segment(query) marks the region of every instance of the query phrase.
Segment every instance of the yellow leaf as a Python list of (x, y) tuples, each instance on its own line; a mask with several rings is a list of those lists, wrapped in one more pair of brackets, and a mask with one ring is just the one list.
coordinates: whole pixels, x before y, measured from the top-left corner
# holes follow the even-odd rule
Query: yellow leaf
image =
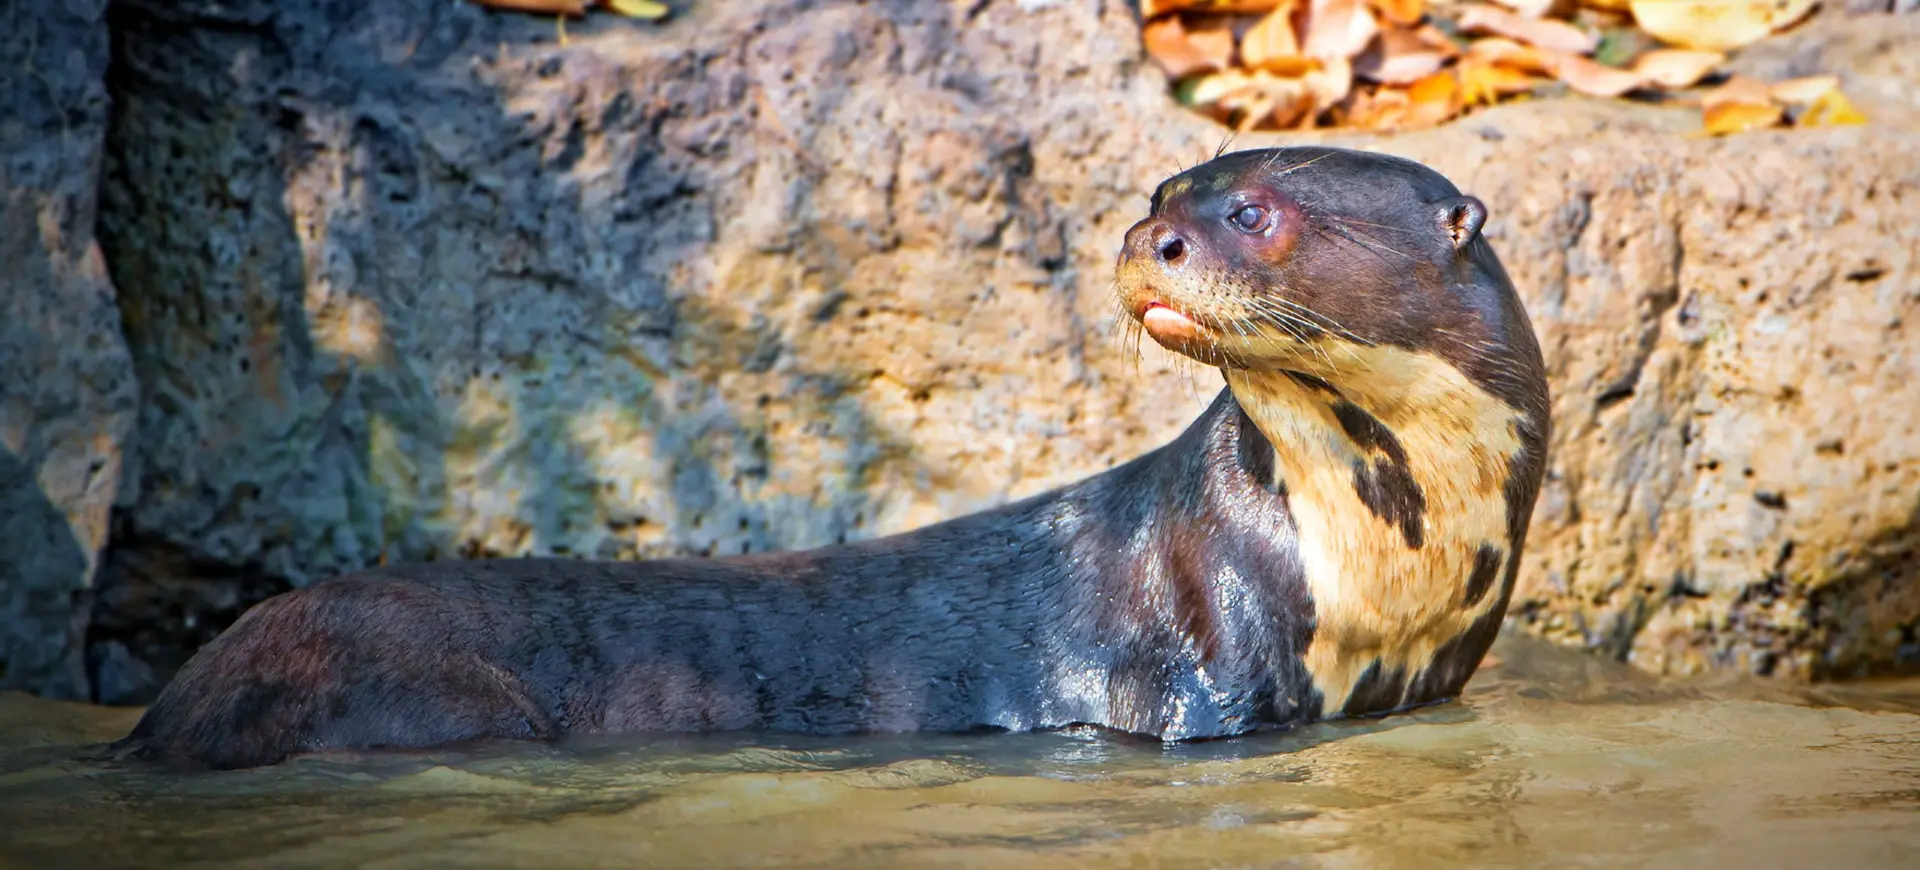
[(1836, 86), (1814, 100), (1808, 110), (1799, 117), (1799, 126), (1837, 126), (1866, 124), (1867, 118), (1855, 109)]
[(1817, 0), (1629, 0), (1636, 23), (1644, 30), (1664, 42), (1686, 48), (1705, 50), (1726, 50), (1743, 47), (1797, 22), (1811, 10)]
[(611, 10), (626, 17), (648, 20), (656, 20), (666, 17), (671, 11), (670, 7), (655, 0), (603, 0), (604, 4)]

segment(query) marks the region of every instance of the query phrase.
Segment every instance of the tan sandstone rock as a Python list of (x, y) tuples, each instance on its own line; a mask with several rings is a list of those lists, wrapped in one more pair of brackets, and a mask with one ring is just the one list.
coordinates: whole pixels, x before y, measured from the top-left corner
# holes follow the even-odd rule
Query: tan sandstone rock
[[(131, 546), (301, 582), (378, 561), (466, 553), (565, 553), (609, 557), (800, 547), (901, 530), (1078, 479), (1160, 444), (1185, 425), (1220, 385), (1217, 374), (1122, 345), (1109, 295), (1114, 251), (1159, 179), (1214, 152), (1222, 129), (1179, 109), (1142, 51), (1131, 6), (1078, 0), (979, 4), (701, 3), (664, 27), (594, 16), (557, 44), (552, 22), (426, 0), (347, 10), (307, 3), (129, 3), (103, 230), (145, 390), (139, 501), (125, 514)], [(1667, 671), (1722, 665), (1783, 673), (1848, 674), (1912, 657), (1920, 498), (1920, 364), (1913, 352), (1920, 169), (1906, 97), (1884, 84), (1920, 46), (1920, 17), (1832, 24), (1870, 45), (1831, 60), (1881, 124), (1698, 140), (1698, 111), (1576, 99), (1506, 106), (1437, 130), (1389, 139), (1239, 137), (1234, 148), (1310, 140), (1375, 147), (1427, 161), (1491, 205), (1490, 230), (1544, 337), (1557, 387), (1554, 453), (1515, 610), (1522, 626)]]

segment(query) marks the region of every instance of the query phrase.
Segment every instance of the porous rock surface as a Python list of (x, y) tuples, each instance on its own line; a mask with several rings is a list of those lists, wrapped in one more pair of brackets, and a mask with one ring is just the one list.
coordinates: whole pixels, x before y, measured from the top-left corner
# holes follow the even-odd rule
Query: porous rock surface
[(122, 478), (121, 469), (137, 405), (137, 386), (105, 265), (94, 239), (96, 188), (108, 103), (105, 75), (109, 54), (104, 0), (71, 0), (7, 9), (0, 25), (0, 689), (26, 688), (57, 697), (85, 698), (91, 696), (83, 648), (91, 589)]
[[(1109, 293), (1114, 251), (1158, 180), (1219, 147), (1223, 130), (1172, 105), (1162, 74), (1143, 58), (1132, 3), (1065, 0), (934, 3), (695, 2), (662, 27), (602, 15), (568, 25), (441, 0), (356, 4), (128, 0), (118, 5), (114, 121), (101, 227), (142, 383), (137, 500), (125, 510), (99, 620), (115, 625), (114, 600), (185, 613), (235, 608), (237, 582), (296, 584), (377, 562), (462, 554), (564, 553), (613, 558), (802, 547), (901, 530), (1076, 480), (1165, 442), (1200, 410), (1219, 376), (1122, 343)], [(1920, 340), (1920, 161), (1911, 84), (1920, 17), (1819, 20), (1765, 62), (1839, 72), (1875, 124), (1697, 139), (1698, 110), (1572, 99), (1509, 105), (1433, 131), (1388, 138), (1241, 136), (1234, 148), (1320, 140), (1397, 152), (1429, 163), (1490, 203), (1492, 236), (1542, 332), (1556, 389), (1554, 453), (1513, 612), (1531, 630), (1670, 672), (1724, 666), (1795, 675), (1846, 675), (1912, 661), (1920, 601)], [(124, 674), (165, 658), (166, 625), (118, 632)]]

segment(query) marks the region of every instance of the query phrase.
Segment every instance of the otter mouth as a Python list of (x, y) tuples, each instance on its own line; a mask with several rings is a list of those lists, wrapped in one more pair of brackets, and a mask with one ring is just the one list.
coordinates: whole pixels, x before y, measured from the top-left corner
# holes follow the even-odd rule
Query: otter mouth
[(1156, 340), (1164, 344), (1186, 345), (1202, 336), (1203, 328), (1195, 320), (1162, 301), (1151, 299), (1143, 303), (1136, 313), (1136, 318), (1146, 332)]

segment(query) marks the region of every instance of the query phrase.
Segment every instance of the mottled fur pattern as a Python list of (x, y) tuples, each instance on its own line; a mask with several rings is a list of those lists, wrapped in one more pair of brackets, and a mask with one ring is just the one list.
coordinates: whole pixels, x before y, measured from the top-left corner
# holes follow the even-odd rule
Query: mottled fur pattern
[[(1229, 153), (1169, 180), (1154, 197), (1152, 215), (1130, 231), (1119, 270), (1121, 298), (1137, 318), (1144, 297), (1181, 309), (1209, 332), (1174, 349), (1224, 369), (1228, 386), (1195, 423), (1169, 445), (1070, 487), (896, 536), (801, 552), (625, 563), (546, 559), (447, 562), (389, 567), (330, 580), (262, 602), (192, 659), (115, 751), (120, 757), (180, 760), (224, 769), (273, 763), (295, 754), (342, 748), (419, 748), (478, 738), (548, 739), (579, 733), (764, 729), (830, 734), (912, 730), (1037, 729), (1085, 723), (1172, 740), (1226, 736), (1338, 715), (1380, 712), (1455, 695), (1483, 656), (1507, 603), (1543, 461), (1546, 397), (1538, 351), (1508, 279), (1477, 231), (1485, 211), (1429, 169), (1382, 156), (1318, 148)], [(1257, 239), (1224, 223), (1251, 196), (1283, 220)], [(1180, 263), (1164, 256), (1173, 237), (1185, 239)]]
[[(1305, 663), (1325, 708), (1355, 715), (1390, 711), (1455, 695), (1477, 666), (1504, 615), (1543, 467), (1548, 409), (1544, 370), (1536, 339), (1501, 264), (1481, 235), (1485, 207), (1427, 168), (1398, 158), (1321, 147), (1230, 154), (1169, 180), (1154, 196), (1153, 214), (1130, 230), (1116, 288), (1128, 311), (1164, 304), (1200, 327), (1168, 340), (1169, 348), (1223, 366), (1231, 392), (1275, 447), (1275, 487), (1288, 493), (1301, 565), (1317, 611)], [(1255, 228), (1234, 221), (1249, 205), (1271, 217)]]

